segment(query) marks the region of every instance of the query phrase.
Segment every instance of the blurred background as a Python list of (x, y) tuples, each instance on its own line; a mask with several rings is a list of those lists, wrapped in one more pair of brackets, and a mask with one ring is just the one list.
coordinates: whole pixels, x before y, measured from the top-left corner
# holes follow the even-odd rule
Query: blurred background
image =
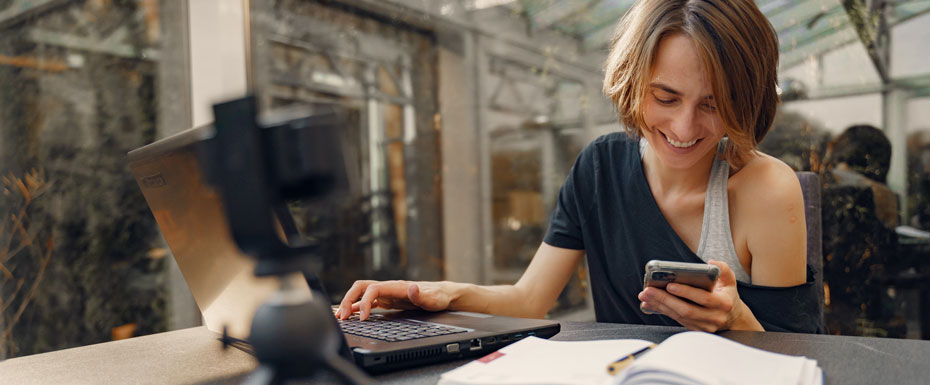
[[(350, 110), (348, 131), (363, 179), (360, 193), (327, 204), (292, 202), (292, 211), (304, 232), (325, 238), (323, 282), (336, 299), (357, 279), (450, 280), (485, 284), (515, 283), (540, 244), (558, 191), (579, 150), (600, 134), (621, 130), (612, 106), (600, 93), (603, 60), (615, 24), (634, 2), (625, 0), (0, 0), (0, 214), (0, 359), (200, 325), (200, 314), (127, 164), (127, 151), (212, 120), (211, 103), (254, 92), (262, 109), (332, 101)], [(773, 130), (760, 147), (798, 170), (818, 173), (822, 180), (824, 269), (828, 333), (930, 339), (930, 61), (930, 0), (757, 0), (779, 35), (781, 45), (779, 83), (783, 102)], [(548, 317), (565, 320), (594, 320), (585, 265), (580, 266)]]

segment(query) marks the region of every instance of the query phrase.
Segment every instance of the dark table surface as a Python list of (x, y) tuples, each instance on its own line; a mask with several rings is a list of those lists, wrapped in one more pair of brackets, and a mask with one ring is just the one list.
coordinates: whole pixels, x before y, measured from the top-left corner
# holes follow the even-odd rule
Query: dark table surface
[[(199, 327), (11, 359), (0, 363), (0, 384), (92, 384), (125, 383), (188, 384), (193, 383), (239, 383), (256, 365), (252, 356), (235, 349), (222, 350), (215, 334), (203, 327)], [(930, 384), (930, 341), (764, 332), (743, 332), (731, 331), (720, 333), (724, 337), (751, 346), (778, 353), (806, 356), (817, 360), (825, 374), (826, 384)], [(575, 322), (562, 322), (562, 330), (553, 340), (589, 340), (635, 338), (658, 342), (685, 329), (671, 327)], [(378, 382), (393, 384), (435, 384), (442, 373), (469, 362), (465, 359), (375, 376)]]
[[(751, 346), (778, 353), (805, 356), (816, 359), (825, 374), (825, 384), (930, 384), (930, 341), (786, 333), (729, 331), (719, 334), (729, 339)], [(670, 327), (578, 322), (563, 322), (561, 332), (551, 339), (569, 341), (631, 338), (648, 340), (658, 343), (670, 336), (686, 330), (682, 328)], [(442, 373), (468, 362), (464, 360), (381, 375), (377, 379), (386, 383), (407, 384), (435, 384)]]

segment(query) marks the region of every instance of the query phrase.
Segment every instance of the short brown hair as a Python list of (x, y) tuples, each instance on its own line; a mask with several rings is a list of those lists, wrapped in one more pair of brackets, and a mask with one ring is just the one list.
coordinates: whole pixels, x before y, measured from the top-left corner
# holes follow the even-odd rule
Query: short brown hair
[(778, 42), (776, 33), (764, 15), (751, 0), (640, 0), (622, 18), (616, 29), (605, 66), (604, 93), (614, 102), (622, 123), (635, 135), (641, 135), (644, 124), (641, 101), (645, 97), (652, 65), (662, 38), (673, 33), (683, 33), (694, 41), (710, 77), (717, 110), (726, 126), (728, 141), (727, 158), (734, 167), (741, 167), (771, 127), (779, 100), (776, 90), (778, 58)]

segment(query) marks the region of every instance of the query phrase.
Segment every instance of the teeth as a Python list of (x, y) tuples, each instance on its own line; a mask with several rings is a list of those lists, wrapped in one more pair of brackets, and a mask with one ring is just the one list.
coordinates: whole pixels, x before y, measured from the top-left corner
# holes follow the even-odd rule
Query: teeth
[(666, 136), (667, 141), (675, 147), (680, 148), (685, 148), (689, 147), (693, 145), (697, 142), (697, 139), (687, 142), (680, 142), (673, 140)]

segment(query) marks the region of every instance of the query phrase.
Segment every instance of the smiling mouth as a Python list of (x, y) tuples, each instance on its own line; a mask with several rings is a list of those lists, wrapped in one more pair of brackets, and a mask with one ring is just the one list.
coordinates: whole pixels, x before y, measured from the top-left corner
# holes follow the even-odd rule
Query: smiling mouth
[(679, 142), (674, 140), (663, 134), (668, 143), (677, 148), (687, 148), (692, 146), (697, 143), (700, 139), (696, 139), (688, 142)]

